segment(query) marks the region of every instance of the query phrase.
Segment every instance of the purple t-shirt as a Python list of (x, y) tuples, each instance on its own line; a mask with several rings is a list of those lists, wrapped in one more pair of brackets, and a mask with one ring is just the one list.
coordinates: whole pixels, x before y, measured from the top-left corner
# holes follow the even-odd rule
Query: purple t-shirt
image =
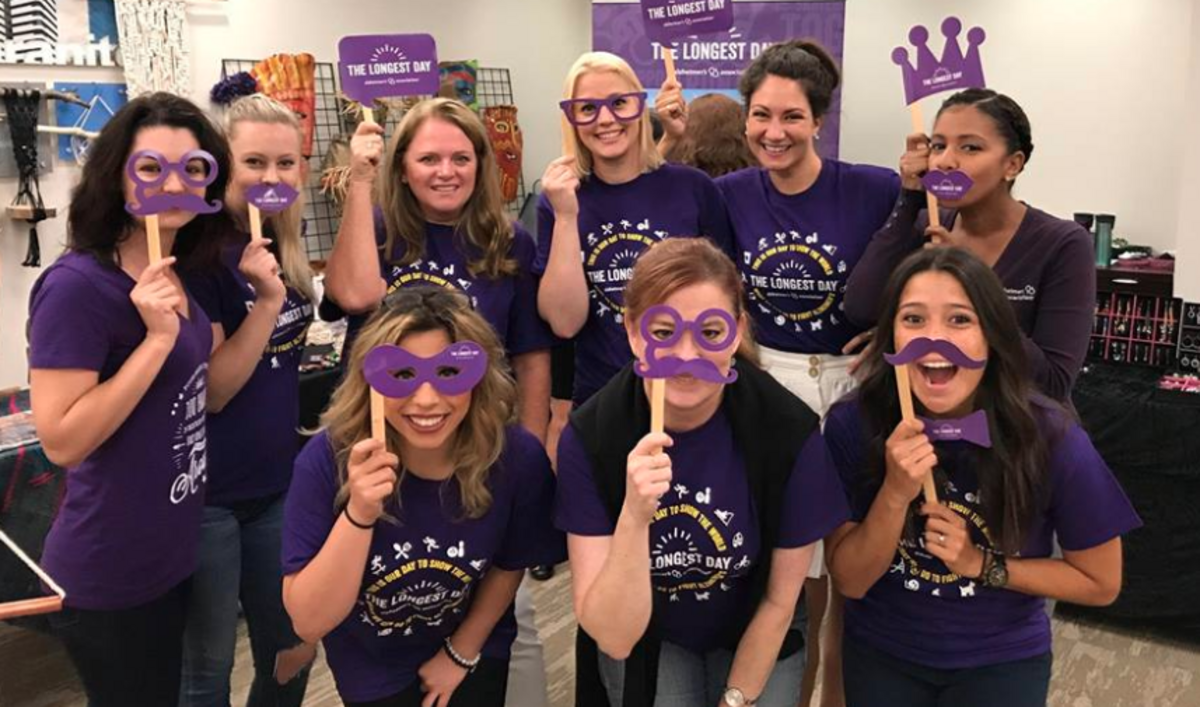
[[(1091, 235), (1075, 222), (1059, 219), (1029, 205), (1022, 223), (993, 267), (1016, 313), (1034, 378), (1040, 390), (1058, 400), (1067, 400), (1087, 352), (1096, 301), (1096, 279)], [(845, 309), (852, 320), (865, 327), (873, 326), (879, 313), (884, 288), (894, 268), (911, 253), (923, 246), (928, 222), (924, 192), (905, 190), (887, 224), (875, 235), (850, 280)], [(953, 227), (956, 211), (942, 209), (940, 222), (948, 229)]]
[[(357, 702), (371, 701), (397, 694), (417, 679), (418, 668), (440, 649), (443, 638), (452, 634), (468, 614), (474, 590), (492, 565), (508, 571), (561, 562), (565, 556), (565, 540), (551, 523), (555, 480), (542, 445), (526, 431), (510, 426), (503, 455), (489, 473), (488, 484), (494, 498), (488, 511), (480, 519), (463, 519), (457, 479), (434, 483), (408, 474), (400, 484), (401, 504), (391, 500), (385, 509), (401, 521), (399, 526), (380, 519), (373, 532), (368, 563), (363, 569), (361, 593), (349, 615), (322, 641), (342, 699)], [(283, 574), (297, 574), (319, 553), (338, 517), (333, 505), (339, 486), (333, 450), (324, 431), (308, 442), (297, 458), (294, 479), (286, 501), (282, 556)], [(511, 607), (485, 643), (483, 656), (506, 659), (517, 630)]]
[[(155, 600), (194, 572), (207, 471), (205, 410), (208, 361), (212, 344), (211, 324), (200, 305), (189, 297), (189, 318), (180, 317), (180, 331), (172, 350), (155, 379), (123, 424), (79, 465), (69, 469), (65, 498), (46, 539), (41, 565), (66, 590), (68, 606), (91, 610), (120, 610)], [(136, 282), (120, 268), (104, 266), (89, 254), (66, 253), (45, 271), (34, 285), (30, 299), (30, 367), (34, 369), (80, 369), (98, 372), (101, 384), (112, 378), (146, 337), (146, 328), (129, 296)]]
[[(919, 545), (902, 542), (889, 569), (861, 600), (846, 600), (845, 627), (848, 636), (894, 656), (928, 666), (945, 669), (971, 668), (1030, 658), (1051, 650), (1051, 629), (1042, 598), (1010, 590), (986, 588), (953, 572)], [(1054, 534), (1064, 550), (1077, 551), (1094, 547), (1142, 525), (1122, 489), (1081, 428), (1060, 411), (1041, 405), (1034, 408), (1041, 420), (1040, 429), (1063, 429), (1049, 451), (1050, 501), (1034, 518), (1019, 557), (1042, 558), (1051, 556)], [(882, 482), (864, 480), (866, 436), (857, 399), (837, 403), (826, 418), (825, 436), (850, 500), (852, 518), (856, 523), (865, 518)], [(937, 444), (939, 466), (948, 473), (949, 487), (943, 491), (941, 501), (967, 519), (974, 543), (991, 546), (979, 501), (972, 446), (969, 442), (946, 442)]]
[[(671, 490), (664, 496), (650, 530), (651, 580), (654, 590), (654, 617), (661, 638), (700, 653), (721, 647), (721, 638), (750, 599), (749, 575), (764, 553), (746, 471), (727, 418), (720, 410), (706, 424), (688, 432), (669, 432), (675, 444), (669, 450), (674, 476)], [(814, 432), (801, 450), (786, 488), (786, 496), (777, 547), (797, 548), (819, 540), (848, 519), (846, 503), (820, 432)], [(608, 513), (594, 481), (591, 462), (573, 427), (564, 430), (558, 449), (558, 492), (555, 511), (556, 526), (569, 533), (584, 536), (612, 536), (616, 525)]]
[[(633, 357), (623, 325), (624, 301), (623, 292), (638, 256), (653, 244), (666, 238), (706, 236), (727, 253), (732, 242), (722, 197), (708, 176), (694, 168), (673, 164), (665, 164), (626, 183), (611, 186), (593, 175), (584, 179), (578, 191), (579, 215), (577, 221), (584, 272), (588, 285), (590, 304), (587, 321), (575, 339), (575, 377), (573, 399), (578, 406), (596, 392)], [(534, 271), (542, 275), (548, 262), (555, 221), (554, 211), (544, 194), (538, 202), (538, 252)]]
[(824, 159), (817, 179), (809, 189), (797, 195), (783, 195), (774, 186), (766, 169), (750, 168), (722, 177), (716, 182), (725, 199), (735, 234), (734, 258), (745, 282), (758, 341), (766, 346), (787, 352), (840, 354), (843, 346), (861, 330), (844, 315), (842, 302), (848, 278), (875, 231), (883, 225), (899, 194), (899, 177), (891, 170)]
[[(536, 253), (532, 238), (519, 223), (513, 223), (513, 241), (509, 256), (517, 262), (518, 272), (515, 276), (490, 279), (483, 275), (472, 275), (467, 264), (476, 258), (476, 252), (460, 238), (456, 237), (452, 226), (426, 223), (425, 256), (405, 267), (397, 264), (406, 251), (406, 243), (397, 237), (390, 260), (380, 250), (380, 268), (389, 294), (403, 287), (436, 286), (461, 291), (469, 297), (473, 307), (493, 326), (509, 356), (550, 349), (556, 341), (549, 327), (540, 317), (537, 306), (538, 279), (533, 270)], [(358, 331), (371, 314), (349, 314), (345, 351), (347, 356)], [(326, 295), (321, 308), (322, 318), (328, 320), (340, 319), (345, 313)], [(377, 209), (375, 213), (375, 238), (381, 247), (387, 239), (382, 213)]]
[[(299, 367), (309, 324), (313, 318), (313, 305), (298, 291), (290, 286), (269, 343), (253, 373), (243, 387), (220, 412), (208, 417), (210, 473), (206, 505), (218, 506), (283, 493), (289, 485), (295, 455), (298, 450), (299, 398)], [(227, 339), (234, 335), (254, 306), (257, 297), (252, 287), (239, 270), (238, 265), (248, 237), (222, 250), (222, 268), (212, 273), (190, 274), (186, 277), (188, 288), (212, 321), (222, 326)]]

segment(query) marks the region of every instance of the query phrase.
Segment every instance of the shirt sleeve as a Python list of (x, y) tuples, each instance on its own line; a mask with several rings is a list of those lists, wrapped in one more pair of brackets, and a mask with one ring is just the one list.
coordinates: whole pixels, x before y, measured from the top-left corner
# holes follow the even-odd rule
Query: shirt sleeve
[(814, 430), (800, 452), (785, 490), (784, 512), (777, 546), (781, 548), (803, 547), (824, 537), (847, 521), (851, 514), (834, 464), (821, 432)]
[(591, 463), (586, 452), (572, 426), (568, 424), (563, 432), (558, 445), (557, 488), (555, 507), (555, 525), (564, 532), (584, 536), (611, 536), (615, 531), (615, 525), (607, 512), (594, 479)]
[(1097, 451), (1084, 431), (1073, 423), (1051, 453), (1052, 494), (1049, 512), (1052, 525), (1064, 550), (1077, 551), (1097, 546), (1141, 526), (1142, 522), (1120, 485)]
[(566, 559), (565, 535), (554, 527), (555, 479), (548, 457), (538, 441), (521, 430), (510, 434), (512, 449), (511, 479), (514, 485), (512, 511), (502, 546), (494, 559), (495, 566), (505, 570), (518, 570), (539, 565), (554, 565)]
[(538, 277), (533, 271), (536, 252), (531, 236), (519, 225), (514, 225), (514, 254), (518, 262), (519, 270), (515, 278), (514, 289), (514, 298), (509, 310), (508, 332), (505, 338), (508, 352), (512, 356), (549, 349), (555, 345), (556, 340), (550, 328), (539, 314), (537, 303)]
[(535, 275), (539, 277), (545, 273), (549, 257), (555, 221), (555, 214), (546, 194), (542, 193), (538, 198), (537, 209), (537, 251), (532, 270)]
[(892, 211), (881, 229), (873, 235), (862, 256), (852, 270), (848, 279), (844, 299), (844, 311), (851, 322), (865, 329), (874, 326), (878, 317), (884, 290), (894, 268), (908, 255), (921, 247), (924, 242), (924, 234), (917, 226), (917, 219), (926, 202), (924, 191), (903, 190)]
[(830, 460), (836, 473), (839, 478), (843, 496), (848, 505), (849, 520), (860, 523), (866, 516), (874, 499), (874, 494), (864, 487), (864, 479), (862, 473), (862, 451), (865, 441), (861, 438), (860, 427), (852, 417), (857, 414), (855, 407), (843, 404), (833, 406), (826, 419), (823, 432)]
[(232, 337), (237, 327), (231, 323), (236, 322), (234, 307), (243, 306), (238, 295), (238, 286), (227, 267), (223, 264), (215, 268), (202, 272), (186, 274), (184, 278), (187, 290), (200, 306), (213, 324), (221, 325), (225, 337)]
[(333, 506), (338, 489), (337, 476), (334, 455), (326, 433), (321, 433), (309, 441), (297, 457), (292, 480), (286, 499), (281, 553), (282, 575), (297, 574), (316, 556), (324, 545), (337, 519)]
[(88, 280), (85, 274), (61, 265), (48, 271), (35, 290), (30, 304), (29, 341), (29, 367), (37, 369), (76, 369), (102, 371), (109, 352), (111, 340), (105, 324), (107, 319), (117, 315), (113, 312), (104, 313), (105, 305), (100, 292)]
[(1038, 290), (1035, 324), (1030, 336), (1022, 336), (1023, 344), (1031, 365), (1031, 370), (1039, 388), (1053, 399), (1067, 400), (1085, 357), (1093, 324), (1096, 299), (1096, 278), (1092, 247), (1081, 226), (1078, 233), (1072, 233), (1046, 264), (1045, 276)]
[(699, 193), (700, 203), (700, 232), (711, 240), (726, 254), (732, 254), (734, 249), (733, 228), (724, 198), (720, 190), (712, 180), (706, 175), (700, 174), (701, 180)]

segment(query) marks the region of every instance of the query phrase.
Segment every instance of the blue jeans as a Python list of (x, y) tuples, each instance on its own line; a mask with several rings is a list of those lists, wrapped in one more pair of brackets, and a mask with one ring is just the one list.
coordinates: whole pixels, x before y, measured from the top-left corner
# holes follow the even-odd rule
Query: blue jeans
[(276, 653), (300, 644), (282, 602), (282, 580), (280, 562), (284, 495), (237, 503), (231, 507), (207, 506), (204, 510), (197, 571), (194, 575), (184, 639), (183, 677), (180, 704), (184, 707), (230, 707), (230, 676), (234, 664), (239, 600), (247, 621), (255, 673), (247, 703), (249, 707), (300, 707), (309, 677), (307, 669), (281, 687), (274, 679)]
[[(723, 696), (734, 655), (731, 651), (722, 649), (699, 654), (663, 640), (660, 651), (655, 701), (655, 707), (702, 707), (719, 704)], [(756, 707), (795, 707), (800, 699), (805, 657), (805, 651), (801, 650), (775, 664), (761, 696), (757, 696)], [(599, 658), (600, 678), (608, 695), (610, 705), (617, 707), (622, 704), (622, 695), (624, 684), (624, 662), (615, 660), (600, 651)], [(756, 695), (746, 695), (753, 699)]]

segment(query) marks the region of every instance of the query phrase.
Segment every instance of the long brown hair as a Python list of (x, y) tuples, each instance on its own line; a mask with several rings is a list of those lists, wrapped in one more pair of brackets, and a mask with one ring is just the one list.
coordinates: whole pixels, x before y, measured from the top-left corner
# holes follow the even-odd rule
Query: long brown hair
[(477, 162), (476, 181), (455, 228), (455, 238), (461, 237), (474, 252), (469, 254), (468, 267), (472, 275), (496, 279), (516, 274), (518, 266), (510, 254), (514, 239), (513, 226), (505, 211), (499, 180), (499, 168), (484, 126), (479, 117), (460, 101), (446, 98), (436, 98), (422, 101), (406, 113), (396, 130), (385, 153), (377, 191), (386, 229), (386, 239), (383, 246), (385, 257), (390, 258), (397, 238), (405, 243), (405, 253), (397, 264), (408, 265), (425, 256), (426, 222), (420, 205), (408, 184), (403, 181), (405, 156), (419, 128), (428, 120), (440, 120), (459, 128), (472, 144)]
[(728, 295), (733, 306), (735, 320), (747, 323), (736, 355), (755, 366), (761, 366), (758, 349), (753, 337), (744, 304), (744, 288), (736, 267), (727, 255), (705, 238), (673, 237), (656, 243), (638, 258), (633, 274), (624, 291), (626, 327), (633, 329), (643, 313), (650, 307), (663, 302), (674, 293), (689, 286), (710, 283), (716, 285)]
[(671, 145), (664, 156), (669, 161), (693, 166), (705, 172), (714, 178), (752, 166), (757, 163), (747, 144), (745, 136), (745, 111), (738, 102), (723, 94), (709, 93), (698, 97), (689, 104), (687, 126), (681, 140)]
[[(516, 419), (517, 388), (508, 370), (503, 348), (489, 323), (471, 308), (465, 296), (456, 291), (431, 287), (403, 288), (390, 295), (366, 323), (356, 339), (346, 365), (346, 376), (334, 393), (329, 408), (320, 418), (334, 450), (341, 487), (334, 504), (338, 510), (348, 501), (347, 466), (351, 446), (371, 435), (369, 406), (370, 388), (362, 373), (363, 361), (370, 350), (382, 344), (398, 345), (409, 334), (439, 330), (446, 332), (452, 342), (469, 340), (480, 343), (489, 358), (487, 374), (473, 392), (468, 412), (454, 435), (451, 452), (465, 516), (476, 519), (488, 511), (492, 498), (487, 483), (489, 471), (499, 458), (505, 446), (505, 428)], [(394, 452), (400, 449), (399, 433), (387, 425), (387, 447)], [(402, 457), (394, 499), (399, 503), (400, 487), (406, 474)]]

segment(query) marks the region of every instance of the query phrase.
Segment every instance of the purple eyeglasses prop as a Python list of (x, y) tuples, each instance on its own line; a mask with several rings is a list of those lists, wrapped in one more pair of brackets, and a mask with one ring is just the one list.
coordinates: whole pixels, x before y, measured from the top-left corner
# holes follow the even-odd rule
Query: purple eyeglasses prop
[(926, 190), (931, 193), (940, 200), (947, 200), (952, 201), (962, 199), (966, 195), (973, 185), (973, 180), (964, 172), (957, 170), (949, 171), (929, 170), (922, 179), (922, 183)]
[[(678, 311), (667, 305), (656, 305), (647, 309), (641, 318), (640, 329), (643, 338), (646, 342), (646, 362), (634, 364), (635, 373), (644, 378), (668, 378), (679, 375), (690, 375), (699, 379), (715, 383), (730, 384), (737, 380), (738, 372), (731, 368), (727, 376), (711, 361), (701, 358), (685, 360), (674, 356), (658, 357), (658, 350), (672, 347), (679, 342), (686, 331), (691, 333), (693, 340), (700, 348), (713, 352), (723, 351), (733, 343), (737, 335), (736, 319), (729, 312), (716, 308), (705, 310), (693, 321), (684, 320)], [(713, 317), (719, 318), (726, 326), (726, 334), (719, 340), (707, 340), (703, 333), (704, 325)], [(664, 316), (671, 319), (673, 331), (666, 339), (657, 339), (652, 333), (652, 326), (657, 316)]]
[[(138, 206), (126, 203), (126, 209), (129, 213), (148, 217), (174, 208), (199, 214), (210, 214), (221, 210), (223, 204), (219, 199), (207, 203), (203, 198), (190, 193), (172, 194), (160, 193), (151, 195), (146, 193), (151, 189), (159, 188), (166, 182), (171, 172), (175, 172), (184, 185), (193, 188), (203, 188), (213, 183), (217, 176), (217, 162), (211, 154), (203, 150), (191, 150), (178, 162), (169, 161), (159, 152), (152, 150), (142, 150), (131, 155), (126, 165), (126, 174), (134, 184), (134, 195)], [(150, 159), (157, 163), (158, 175), (150, 179), (144, 179), (138, 170), (139, 160)], [(197, 160), (204, 162), (206, 167), (203, 175), (188, 174), (188, 165)]]
[(280, 182), (275, 184), (260, 183), (246, 189), (245, 196), (247, 201), (263, 212), (272, 213), (283, 211), (294, 203), (299, 195), (298, 191), (285, 183)]
[[(631, 92), (611, 96), (607, 98), (577, 98), (562, 100), (559, 105), (568, 121), (574, 126), (585, 126), (596, 122), (599, 118), (602, 108), (606, 107), (614, 118), (619, 122), (626, 123), (632, 122), (640, 118), (644, 112), (647, 96), (646, 92)], [(586, 110), (589, 105), (593, 111), (590, 115), (577, 115), (576, 110)], [(618, 101), (625, 101), (633, 104), (618, 106)]]
[(941, 356), (951, 363), (962, 368), (975, 369), (983, 368), (986, 364), (986, 360), (977, 360), (970, 357), (949, 340), (939, 339), (935, 340), (925, 337), (918, 337), (911, 340), (900, 352), (893, 354), (884, 354), (885, 361), (894, 366), (899, 366), (913, 362), (931, 353), (935, 353)]
[(371, 388), (387, 398), (404, 398), (415, 394), (422, 385), (427, 382), (443, 395), (458, 395), (468, 392), (480, 383), (487, 371), (488, 357), (482, 346), (474, 341), (461, 341), (452, 344), (433, 357), (423, 358), (395, 345), (380, 345), (372, 349), (365, 358), (363, 365), (364, 376)]

